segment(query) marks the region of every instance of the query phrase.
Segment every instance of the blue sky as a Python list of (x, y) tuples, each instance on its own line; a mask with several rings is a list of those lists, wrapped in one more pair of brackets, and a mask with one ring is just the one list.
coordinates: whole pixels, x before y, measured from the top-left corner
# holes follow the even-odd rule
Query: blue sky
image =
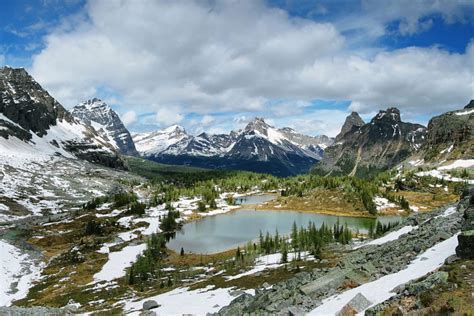
[(474, 47), (474, 1), (378, 1), (374, 0), (354, 1), (273, 0), (263, 1), (179, 1), (37, 0), (5, 0), (0, 3), (0, 64), (26, 68), (49, 92), (68, 108), (88, 98), (97, 97), (104, 99), (118, 112), (132, 131), (153, 130), (177, 123), (193, 133), (208, 131), (218, 133), (243, 127), (252, 117), (261, 116), (278, 127), (289, 126), (305, 133), (335, 135), (349, 111), (356, 110), (367, 120), (380, 109), (392, 106), (400, 107), (404, 119), (426, 124), (432, 115), (461, 107), (474, 97), (473, 71)]

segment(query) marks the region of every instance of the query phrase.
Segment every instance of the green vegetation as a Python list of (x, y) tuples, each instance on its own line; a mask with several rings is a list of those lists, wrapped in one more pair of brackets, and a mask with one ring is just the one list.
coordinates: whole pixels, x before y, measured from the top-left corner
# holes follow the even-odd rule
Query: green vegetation
[(377, 223), (376, 224), (372, 223), (370, 224), (368, 233), (369, 237), (370, 238), (374, 239), (379, 237), (383, 235), (387, 232), (391, 230), (393, 228), (399, 225), (399, 222), (390, 222), (386, 224), (383, 224), (377, 221)]
[(161, 277), (162, 273), (160, 268), (161, 264), (160, 262), (163, 257), (166, 242), (163, 236), (155, 233), (153, 233), (147, 240), (147, 247), (145, 251), (137, 257), (136, 261), (132, 265), (128, 271), (127, 276), (127, 280), (129, 285), (140, 284), (143, 282)]

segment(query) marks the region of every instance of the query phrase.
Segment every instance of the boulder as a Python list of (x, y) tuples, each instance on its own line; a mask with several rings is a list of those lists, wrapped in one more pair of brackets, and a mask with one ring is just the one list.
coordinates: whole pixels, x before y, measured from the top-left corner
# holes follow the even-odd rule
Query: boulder
[(159, 307), (159, 304), (154, 300), (148, 300), (143, 303), (143, 310), (149, 310)]
[(372, 303), (365, 296), (360, 293), (357, 294), (357, 295), (348, 302), (338, 314), (338, 316), (345, 315), (356, 315), (356, 314), (361, 312), (368, 308)]
[(458, 236), (458, 245), (456, 248), (456, 253), (458, 257), (465, 259), (474, 259), (474, 230), (470, 230), (468, 231), (464, 231), (460, 234)]

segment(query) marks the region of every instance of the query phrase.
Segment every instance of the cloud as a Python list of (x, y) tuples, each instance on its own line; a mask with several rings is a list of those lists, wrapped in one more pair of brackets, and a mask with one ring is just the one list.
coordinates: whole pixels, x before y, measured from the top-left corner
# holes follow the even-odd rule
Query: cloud
[(206, 126), (214, 122), (215, 121), (214, 117), (213, 117), (209, 115), (204, 115), (201, 120), (200, 123), (205, 126)]
[(184, 115), (178, 112), (180, 111), (176, 109), (162, 108), (161, 108), (156, 112), (155, 119), (156, 121), (160, 126), (165, 127), (169, 126), (173, 124), (176, 124), (180, 122), (184, 119)]
[(122, 115), (121, 119), (125, 126), (127, 126), (131, 125), (136, 122), (137, 122), (137, 116), (136, 112), (132, 110), (133, 111), (129, 111)]
[[(88, 16), (75, 16), (44, 37), (44, 49), (34, 57), (31, 71), (35, 78), (65, 105), (72, 105), (95, 94), (104, 86), (120, 95), (122, 103), (138, 113), (156, 112), (156, 122), (162, 126), (180, 122), (190, 113), (201, 115), (220, 112), (245, 113), (249, 118), (255, 113), (271, 114), (274, 119), (291, 114), (306, 115), (304, 105), (316, 100), (353, 100), (351, 108), (366, 113), (394, 105), (415, 115), (458, 108), (473, 97), (473, 43), (468, 46), (465, 53), (452, 53), (435, 46), (426, 48), (412, 47), (388, 51), (370, 46), (363, 46), (354, 51), (351, 38), (343, 35), (345, 31), (358, 25), (363, 31), (360, 38), (385, 35), (387, 21), (400, 19), (400, 32), (408, 33), (429, 27), (429, 15), (444, 10), (444, 20), (458, 20), (464, 18), (459, 9), (469, 4), (461, 0), (461, 6), (451, 6), (449, 1), (429, 2), (430, 6), (412, 5), (407, 1), (400, 4), (389, 2), (388, 11), (380, 1), (363, 1), (364, 20), (348, 19), (346, 25), (340, 21), (329, 23), (289, 16), (286, 11), (266, 6), (263, 1), (125, 1), (89, 1), (84, 9)], [(301, 120), (301, 125), (310, 126), (314, 120)], [(212, 123), (203, 118), (201, 124)], [(286, 100), (275, 104), (274, 100)]]

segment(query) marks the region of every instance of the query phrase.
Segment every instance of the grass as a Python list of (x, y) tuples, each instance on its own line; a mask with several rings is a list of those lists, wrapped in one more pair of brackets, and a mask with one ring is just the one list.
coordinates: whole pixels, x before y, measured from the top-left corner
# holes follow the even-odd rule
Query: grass
[(297, 197), (293, 196), (287, 197), (280, 197), (261, 206), (256, 206), (257, 210), (289, 210), (339, 216), (366, 217), (374, 217), (365, 210), (360, 200), (354, 196), (348, 194), (346, 195), (335, 189), (315, 189), (310, 195), (303, 197)]
[(424, 192), (404, 191), (400, 191), (394, 194), (398, 196), (403, 196), (408, 201), (410, 206), (414, 206), (418, 207), (420, 212), (427, 212), (440, 207), (449, 203), (458, 202), (459, 196), (455, 194), (446, 192), (440, 190), (432, 193), (430, 192)]

